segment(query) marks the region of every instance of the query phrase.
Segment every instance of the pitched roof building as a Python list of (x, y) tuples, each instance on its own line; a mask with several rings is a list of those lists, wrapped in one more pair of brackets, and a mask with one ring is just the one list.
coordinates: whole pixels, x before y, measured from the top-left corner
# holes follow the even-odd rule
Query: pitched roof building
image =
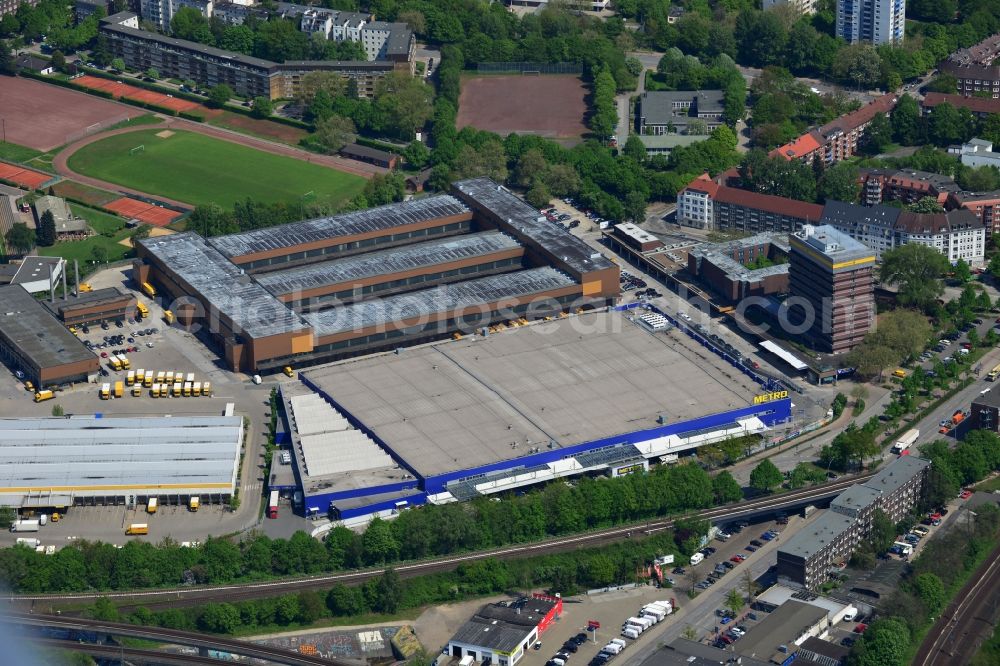
[(794, 141), (771, 151), (770, 156), (780, 156), (787, 160), (800, 159), (810, 163), (818, 157), (828, 164), (832, 164), (857, 154), (857, 145), (865, 130), (874, 118), (879, 114), (887, 115), (895, 106), (898, 99), (894, 93), (888, 93), (877, 98), (869, 103), (801, 136)]
[(678, 194), (677, 221), (683, 225), (707, 229), (725, 229), (750, 233), (773, 232), (793, 232), (805, 224), (818, 222), (822, 214), (822, 206), (777, 196), (757, 193), (716, 183), (705, 174), (691, 182)]

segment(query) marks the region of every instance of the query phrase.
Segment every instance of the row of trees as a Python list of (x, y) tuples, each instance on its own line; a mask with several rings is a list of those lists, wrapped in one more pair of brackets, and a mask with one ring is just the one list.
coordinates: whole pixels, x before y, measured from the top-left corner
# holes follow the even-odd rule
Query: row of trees
[[(430, 505), (406, 511), (391, 523), (375, 519), (361, 535), (340, 526), (332, 530), (323, 544), (300, 531), (287, 541), (254, 534), (237, 543), (222, 539), (210, 539), (196, 548), (184, 548), (168, 539), (157, 546), (135, 541), (119, 549), (103, 543), (77, 542), (61, 549), (53, 556), (40, 555), (27, 548), (0, 549), (0, 584), (20, 592), (72, 591), (90, 589), (129, 589), (189, 583), (220, 583), (296, 574), (310, 574), (374, 565), (527, 542), (593, 528), (709, 507), (718, 503), (739, 500), (741, 488), (726, 471), (712, 478), (696, 463), (659, 467), (649, 473), (615, 479), (583, 478), (572, 489), (560, 481), (521, 496), (505, 497), (500, 503), (482, 497), (472, 502), (439, 506)], [(695, 547), (685, 539), (680, 547), (688, 552)]]
[(217, 633), (243, 633), (278, 627), (306, 626), (325, 618), (366, 616), (375, 613), (388, 615), (431, 604), (451, 603), (475, 596), (544, 588), (552, 593), (573, 594), (582, 589), (644, 580), (644, 568), (654, 557), (677, 551), (678, 533), (661, 535), (649, 539), (571, 553), (502, 561), (488, 558), (459, 566), (455, 571), (402, 580), (393, 569), (359, 586), (351, 587), (339, 584), (324, 592), (309, 591), (244, 602), (213, 604), (154, 612), (140, 607), (123, 617), (108, 600), (99, 600), (88, 612), (97, 619)]

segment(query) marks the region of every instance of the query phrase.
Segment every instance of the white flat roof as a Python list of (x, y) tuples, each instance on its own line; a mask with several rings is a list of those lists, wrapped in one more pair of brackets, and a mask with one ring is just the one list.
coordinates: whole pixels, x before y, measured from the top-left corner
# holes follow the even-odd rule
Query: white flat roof
[(11, 496), (61, 493), (82, 496), (138, 494), (232, 493), (235, 483), (243, 434), (243, 417), (195, 417), (115, 418), (76, 417), (70, 418), (0, 418), (0, 495)]
[(807, 364), (803, 362), (791, 353), (771, 341), (767, 340), (760, 343), (760, 347), (776, 355), (797, 370), (803, 370), (807, 368)]

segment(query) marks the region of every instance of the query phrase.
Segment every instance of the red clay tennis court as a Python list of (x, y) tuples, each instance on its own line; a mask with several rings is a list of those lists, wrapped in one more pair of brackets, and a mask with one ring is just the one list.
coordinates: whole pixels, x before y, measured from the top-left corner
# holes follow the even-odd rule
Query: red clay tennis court
[(167, 95), (147, 90), (120, 82), (89, 75), (85, 75), (72, 80), (75, 84), (92, 89), (108, 92), (119, 98), (124, 97), (131, 100), (153, 104), (178, 111), (190, 111), (201, 108), (199, 104), (187, 100), (175, 98)]
[(125, 197), (103, 205), (105, 208), (131, 219), (136, 219), (157, 227), (164, 227), (181, 216), (181, 213), (131, 198)]
[(0, 178), (33, 189), (37, 189), (43, 184), (55, 178), (51, 175), (35, 171), (18, 166), (0, 162)]

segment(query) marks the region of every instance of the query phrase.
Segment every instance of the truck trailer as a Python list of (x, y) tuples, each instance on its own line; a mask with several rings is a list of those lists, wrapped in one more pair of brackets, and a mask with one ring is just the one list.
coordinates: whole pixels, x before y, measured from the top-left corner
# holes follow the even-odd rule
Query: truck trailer
[(40, 524), (39, 520), (33, 520), (21, 519), (23, 520), (18, 520), (11, 524), (10, 532), (37, 532), (40, 528)]
[(894, 444), (891, 450), (892, 454), (900, 454), (914, 444), (919, 437), (919, 429), (910, 429), (899, 438)]

